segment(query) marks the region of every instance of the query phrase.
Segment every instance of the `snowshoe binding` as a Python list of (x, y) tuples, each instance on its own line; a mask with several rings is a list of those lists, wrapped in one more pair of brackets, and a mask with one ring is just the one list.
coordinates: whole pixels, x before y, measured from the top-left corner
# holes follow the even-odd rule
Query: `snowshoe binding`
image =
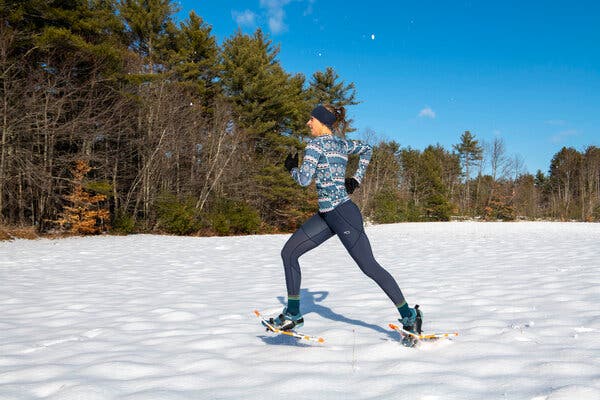
[[(416, 334), (421, 334), (422, 330), (422, 313), (419, 309), (419, 305), (415, 305), (415, 308), (410, 309), (411, 315), (406, 317), (400, 318), (398, 320), (402, 325), (402, 329), (408, 332)], [(417, 341), (414, 336), (407, 335), (402, 338), (402, 344), (407, 347), (414, 347)]]
[(271, 318), (268, 320), (271, 325), (276, 328), (280, 329), (284, 331), (289, 331), (303, 326), (304, 322), (302, 314), (289, 314), (286, 307), (279, 316), (275, 318)]

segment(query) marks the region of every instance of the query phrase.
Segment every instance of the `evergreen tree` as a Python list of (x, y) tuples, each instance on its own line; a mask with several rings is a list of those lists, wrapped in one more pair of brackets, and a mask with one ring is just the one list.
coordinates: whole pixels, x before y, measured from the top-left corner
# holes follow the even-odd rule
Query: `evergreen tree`
[(401, 169), (401, 184), (409, 191), (411, 198), (411, 204), (415, 207), (420, 209), (421, 219), (428, 220), (449, 220), (453, 209), (449, 195), (450, 191), (448, 186), (453, 181), (445, 175), (448, 170), (456, 169), (452, 164), (458, 162), (457, 158), (438, 145), (436, 146), (429, 146), (422, 152), (410, 148), (400, 151)]
[(153, 73), (164, 72), (164, 60), (159, 56), (164, 52), (168, 39), (167, 30), (172, 24), (172, 15), (177, 11), (171, 0), (120, 0), (118, 9), (120, 16), (127, 26), (127, 33), (129, 40), (129, 46), (143, 59), (140, 73), (155, 74)]
[(115, 73), (122, 68), (123, 53), (121, 43), (121, 35), (123, 27), (115, 13), (116, 0), (90, 0), (52, 1), (27, 0), (23, 1), (9, 1), (7, 7), (3, 9), (6, 19), (13, 29), (22, 33), (19, 44), (21, 52), (29, 54), (33, 63), (37, 63), (48, 70), (55, 70), (60, 62), (74, 58), (80, 60), (75, 66), (79, 78), (84, 79), (87, 69), (98, 69), (99, 64)]
[(174, 32), (174, 44), (169, 55), (169, 66), (172, 76), (190, 89), (192, 95), (200, 100), (205, 108), (211, 108), (219, 88), (217, 80), (219, 72), (219, 64), (218, 60), (219, 50), (215, 37), (211, 33), (211, 27), (204, 22), (202, 18), (197, 15), (192, 11), (186, 21), (180, 23), (179, 29)]
[(546, 216), (549, 203), (550, 190), (549, 181), (546, 175), (542, 171), (538, 169), (535, 175), (534, 180), (534, 187), (537, 194), (537, 205), (536, 203), (538, 213), (542, 216)]
[(470, 188), (470, 183), (472, 167), (476, 165), (482, 159), (483, 153), (483, 148), (475, 138), (473, 134), (469, 131), (465, 131), (461, 136), (461, 142), (453, 146), (453, 148), (458, 154), (463, 168), (465, 179), (465, 184), (463, 202), (463, 210), (468, 212), (470, 209), (470, 201), (471, 197)]
[[(336, 107), (346, 107), (359, 104), (356, 98), (356, 91), (354, 82), (347, 84), (343, 81), (341, 81), (339, 76), (332, 67), (327, 67), (325, 71), (318, 71), (313, 74), (310, 82), (309, 91), (311, 102), (315, 104), (330, 104)], [(347, 118), (345, 126), (342, 126), (340, 134), (344, 135), (349, 132), (354, 132), (355, 128), (352, 125), (354, 120)]]
[(471, 177), (471, 169), (482, 157), (483, 149), (470, 131), (465, 131), (461, 136), (461, 142), (452, 148), (457, 151), (464, 169), (465, 177), (467, 182)]
[(224, 42), (222, 50), (222, 71), (220, 77), (225, 96), (232, 105), (235, 117), (233, 122), (245, 139), (250, 158), (246, 173), (250, 181), (246, 186), (246, 197), (259, 211), (263, 219), (271, 225), (289, 228), (290, 221), (295, 219), (294, 203), (300, 198), (307, 198), (306, 191), (296, 185), (282, 166), (282, 162), (286, 155), (300, 146), (298, 139), (308, 133), (305, 125), (309, 111), (306, 94), (303, 88), (304, 79), (301, 75), (291, 76), (284, 71), (277, 59), (278, 50), (260, 29), (252, 35), (246, 35), (239, 31)]
[(428, 220), (441, 221), (449, 221), (452, 210), (452, 206), (448, 198), (448, 190), (444, 183), (443, 178), (445, 159), (447, 156), (446, 151), (439, 145), (437, 146), (428, 146), (423, 152), (421, 158), (422, 171), (421, 184), (423, 187), (427, 187), (426, 194), (424, 201), (424, 207), (425, 215)]
[(414, 221), (418, 220), (418, 213), (415, 215), (412, 214), (407, 199), (402, 198), (400, 192), (395, 188), (392, 187), (388, 188), (383, 188), (374, 194), (372, 201), (371, 217), (374, 222), (379, 224), (396, 223), (406, 221)]
[[(378, 198), (383, 203), (391, 202), (396, 198), (400, 198), (399, 183), (399, 166), (398, 153), (400, 148), (399, 144), (393, 141), (390, 142), (382, 141), (373, 147), (373, 151), (369, 166), (368, 171), (363, 180), (360, 187), (353, 196), (353, 201), (357, 204), (364, 214), (379, 220), (373, 215), (373, 211), (379, 208)], [(346, 172), (346, 176), (352, 176), (358, 165), (359, 160), (357, 156), (350, 156), (348, 162)], [(371, 137), (367, 137), (363, 140), (370, 142)], [(378, 193), (386, 191), (386, 193), (378, 197)], [(367, 131), (366, 135), (374, 135), (374, 133)], [(385, 217), (384, 219), (389, 221), (391, 218)]]
[(238, 32), (224, 42), (222, 52), (222, 67), (221, 80), (225, 95), (233, 105), (238, 118), (236, 123), (245, 130), (247, 136), (253, 143), (257, 152), (264, 153), (278, 144), (293, 145), (295, 141), (285, 141), (280, 137), (282, 133), (308, 133), (302, 122), (308, 112), (308, 106), (303, 88), (304, 78), (299, 76), (292, 77), (284, 71), (276, 57), (279, 51), (259, 28), (252, 36)]

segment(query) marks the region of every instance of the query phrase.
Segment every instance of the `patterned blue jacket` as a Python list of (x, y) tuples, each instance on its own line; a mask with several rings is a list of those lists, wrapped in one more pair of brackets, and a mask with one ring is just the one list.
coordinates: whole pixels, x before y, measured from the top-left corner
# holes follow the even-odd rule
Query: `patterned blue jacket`
[(292, 168), (291, 173), (294, 180), (302, 186), (308, 186), (316, 174), (315, 178), (320, 212), (328, 212), (349, 199), (345, 186), (345, 177), (348, 155), (353, 154), (359, 155), (359, 164), (354, 177), (360, 184), (364, 176), (372, 154), (372, 147), (359, 141), (349, 140), (331, 135), (326, 135), (313, 138), (307, 142), (302, 165), (298, 168)]

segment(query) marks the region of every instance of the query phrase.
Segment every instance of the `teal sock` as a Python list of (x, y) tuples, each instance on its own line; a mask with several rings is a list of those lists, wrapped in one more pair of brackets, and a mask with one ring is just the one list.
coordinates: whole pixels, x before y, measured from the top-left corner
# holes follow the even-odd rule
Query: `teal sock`
[(405, 317), (409, 317), (413, 314), (410, 312), (410, 308), (406, 302), (405, 302), (400, 305), (397, 305), (398, 310), (400, 314), (403, 318)]
[(293, 315), (297, 315), (300, 313), (299, 308), (300, 304), (300, 300), (299, 296), (288, 296), (287, 311), (289, 314)]

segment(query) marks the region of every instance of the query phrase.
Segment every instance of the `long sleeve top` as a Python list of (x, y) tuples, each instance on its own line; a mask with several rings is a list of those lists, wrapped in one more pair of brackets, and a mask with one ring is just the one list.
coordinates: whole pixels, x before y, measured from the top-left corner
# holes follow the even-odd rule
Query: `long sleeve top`
[(307, 143), (302, 165), (298, 168), (292, 168), (291, 173), (294, 180), (302, 186), (309, 186), (314, 176), (316, 184), (320, 212), (328, 212), (349, 199), (345, 186), (345, 178), (348, 155), (355, 154), (359, 155), (359, 165), (353, 177), (360, 183), (364, 176), (372, 154), (372, 147), (359, 141), (345, 139), (331, 135), (326, 135), (313, 138)]

